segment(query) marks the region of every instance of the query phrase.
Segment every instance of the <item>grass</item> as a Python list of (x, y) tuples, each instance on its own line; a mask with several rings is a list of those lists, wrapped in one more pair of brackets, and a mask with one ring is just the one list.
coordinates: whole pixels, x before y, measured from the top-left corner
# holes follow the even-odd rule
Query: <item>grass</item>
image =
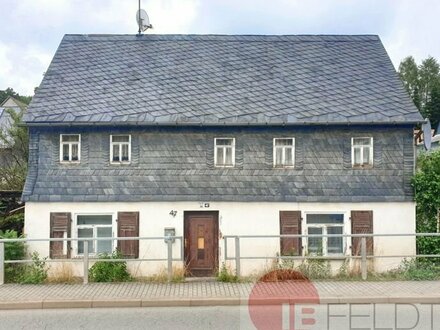
[[(164, 267), (159, 270), (159, 272), (151, 276), (144, 277), (140, 277), (133, 279), (136, 281), (144, 282), (163, 283), (167, 283), (168, 281), (168, 273), (167, 269)], [(172, 276), (171, 281), (173, 283), (180, 283), (185, 281), (185, 275), (186, 271), (185, 267), (177, 266), (173, 266)]]

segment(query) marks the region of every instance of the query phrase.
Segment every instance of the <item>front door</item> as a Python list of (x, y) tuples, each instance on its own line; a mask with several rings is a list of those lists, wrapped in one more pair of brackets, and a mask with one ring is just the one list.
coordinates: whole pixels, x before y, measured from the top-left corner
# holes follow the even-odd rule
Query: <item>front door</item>
[(187, 275), (190, 276), (215, 276), (218, 266), (218, 212), (193, 211), (195, 212), (185, 212), (184, 217), (184, 250)]

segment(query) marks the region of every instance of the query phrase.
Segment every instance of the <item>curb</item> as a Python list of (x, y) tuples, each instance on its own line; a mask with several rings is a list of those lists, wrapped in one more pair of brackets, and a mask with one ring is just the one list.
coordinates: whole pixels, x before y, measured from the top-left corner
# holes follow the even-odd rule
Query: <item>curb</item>
[[(218, 298), (212, 297), (208, 298), (198, 297), (199, 298), (151, 299), (127, 299), (121, 298), (109, 299), (78, 299), (74, 300), (64, 299), (48, 299), (33, 301), (0, 301), (0, 310), (33, 309), (49, 309), (72, 308), (96, 308), (127, 307), (186, 307), (209, 306), (244, 306), (248, 305), (248, 298), (244, 299), (239, 297), (227, 298)], [(440, 304), (440, 296), (426, 296), (422, 297), (412, 296), (388, 297), (381, 296), (373, 297), (320, 297), (320, 304), (384, 304), (388, 303), (411, 304)], [(267, 302), (261, 301), (261, 305), (273, 305), (275, 300), (267, 299)]]

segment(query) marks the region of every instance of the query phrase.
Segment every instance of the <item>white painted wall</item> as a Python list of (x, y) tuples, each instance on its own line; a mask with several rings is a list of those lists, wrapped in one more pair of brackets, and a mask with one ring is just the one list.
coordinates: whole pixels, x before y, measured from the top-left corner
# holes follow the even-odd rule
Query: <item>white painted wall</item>
[[(301, 210), (303, 215), (303, 232), (305, 233), (305, 225), (306, 213), (344, 213), (345, 227), (345, 233), (350, 234), (351, 226), (349, 218), (351, 210), (373, 210), (374, 234), (401, 233), (415, 233), (415, 203), (410, 202), (396, 203), (254, 203), (210, 202), (210, 208), (201, 208), (199, 202), (153, 202), (131, 203), (49, 203), (27, 202), (26, 206), (25, 221), (25, 233), (28, 238), (48, 238), (50, 230), (50, 212), (71, 212), (74, 220), (77, 214), (104, 213), (112, 213), (115, 219), (118, 211), (140, 211), (140, 237), (164, 236), (164, 227), (175, 227), (177, 236), (183, 236), (183, 221), (184, 211), (219, 211), (219, 225), (220, 235), (279, 235), (279, 210)], [(415, 237), (377, 237), (374, 242), (376, 255), (415, 254)], [(275, 238), (265, 239), (241, 239), (241, 256), (257, 256), (274, 257), (279, 250), (279, 239)], [(140, 258), (166, 258), (166, 244), (161, 241), (144, 241), (140, 243)], [(134, 261), (129, 263), (132, 271), (136, 276), (143, 276), (156, 273), (166, 266), (166, 262), (138, 262)], [(246, 260), (242, 262), (242, 275), (261, 273), (273, 263), (270, 258), (262, 260)], [(376, 271), (382, 271), (399, 266), (401, 259), (393, 259), (385, 258), (376, 260), (374, 266)], [(33, 242), (29, 244), (29, 251), (38, 251), (41, 256), (48, 256), (50, 245), (46, 242)], [(219, 239), (219, 253), (220, 263), (224, 262), (224, 239)], [(228, 240), (228, 256), (233, 256), (235, 248), (233, 240)], [(173, 248), (173, 252), (176, 259), (180, 254), (180, 247), (177, 241)], [(77, 263), (77, 274), (80, 276), (81, 264)], [(175, 218), (169, 214), (171, 210), (177, 211)], [(73, 236), (75, 231), (75, 220), (73, 224)], [(233, 268), (234, 262), (227, 263)], [(341, 263), (335, 262), (336, 268)]]

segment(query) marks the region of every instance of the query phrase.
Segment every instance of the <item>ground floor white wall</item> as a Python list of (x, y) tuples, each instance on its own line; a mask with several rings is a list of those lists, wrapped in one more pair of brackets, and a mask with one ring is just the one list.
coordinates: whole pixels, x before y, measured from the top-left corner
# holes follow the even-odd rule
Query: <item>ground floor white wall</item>
[[(25, 234), (27, 238), (48, 238), (50, 234), (50, 212), (71, 212), (73, 221), (71, 237), (75, 237), (75, 217), (79, 214), (112, 214), (115, 220), (119, 211), (137, 211), (140, 215), (140, 237), (156, 237), (164, 235), (164, 228), (175, 228), (177, 236), (184, 236), (184, 211), (219, 211), (219, 266), (223, 263), (225, 258), (224, 235), (280, 235), (279, 211), (289, 211), (301, 210), (303, 219), (303, 233), (306, 234), (304, 221), (307, 213), (340, 213), (344, 215), (344, 233), (351, 234), (350, 214), (352, 210), (373, 210), (373, 225), (375, 234), (415, 233), (415, 204), (411, 202), (393, 203), (254, 203), (228, 202), (209, 202), (209, 207), (206, 203), (190, 202), (152, 202), (130, 203), (63, 203), (27, 202), (25, 213)], [(249, 238), (240, 240), (242, 257), (262, 256), (266, 258), (259, 260), (243, 260), (241, 265), (242, 275), (248, 275), (261, 273), (272, 265), (273, 261), (270, 257), (276, 256), (280, 249), (279, 238)], [(415, 237), (375, 237), (374, 242), (374, 252), (376, 256), (395, 255), (411, 255), (416, 253)], [(160, 240), (154, 241), (141, 241), (140, 246), (140, 258), (166, 258), (167, 254), (166, 242)], [(164, 270), (166, 262), (129, 261), (130, 269), (135, 276), (147, 276)], [(376, 271), (383, 271), (398, 267), (402, 260), (398, 258), (378, 258), (371, 266)], [(49, 256), (49, 242), (29, 242), (29, 251), (37, 251), (42, 257)], [(174, 259), (180, 257), (181, 247), (178, 241), (173, 246)], [(228, 240), (228, 256), (234, 256), (234, 240)], [(82, 264), (77, 263), (75, 269), (76, 275), (81, 275)], [(333, 261), (333, 268), (337, 269), (341, 265), (341, 261)], [(350, 241), (347, 241), (346, 254), (350, 254)], [(226, 264), (233, 269), (235, 265), (232, 260)], [(75, 257), (75, 246), (71, 257)], [(177, 267), (184, 264), (176, 262)]]

